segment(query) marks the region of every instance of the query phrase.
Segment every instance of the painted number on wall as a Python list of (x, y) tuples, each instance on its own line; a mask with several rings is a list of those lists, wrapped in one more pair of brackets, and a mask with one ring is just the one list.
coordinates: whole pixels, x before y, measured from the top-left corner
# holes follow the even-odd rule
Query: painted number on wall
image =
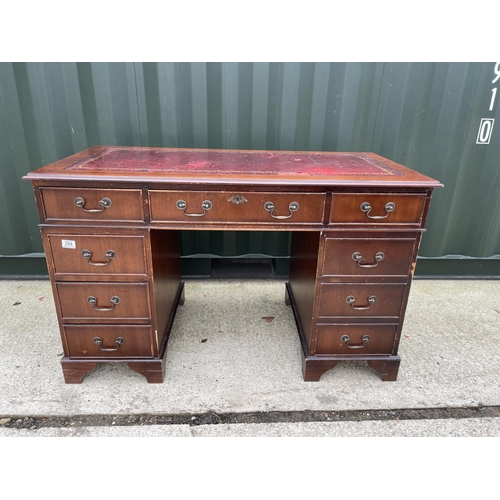
[(482, 118), (480, 124), (476, 144), (489, 144), (493, 128), (494, 123), (494, 119), (486, 118)]
[[(493, 118), (482, 118), (480, 124), (477, 137), (476, 144), (489, 144), (493, 130), (494, 120)], [(488, 111), (493, 111), (496, 103), (497, 91), (497, 87), (492, 89), (490, 103)], [(494, 67), (494, 72), (495, 76), (491, 83), (494, 84), (500, 79), (500, 62), (497, 62)]]

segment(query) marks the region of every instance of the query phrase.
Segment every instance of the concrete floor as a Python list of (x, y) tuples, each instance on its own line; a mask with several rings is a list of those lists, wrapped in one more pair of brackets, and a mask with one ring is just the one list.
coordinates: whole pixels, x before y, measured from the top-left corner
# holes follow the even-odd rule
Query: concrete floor
[[(0, 281), (0, 305), (3, 315), (0, 325), (0, 419), (50, 415), (61, 416), (104, 414), (176, 414), (214, 412), (333, 410), (378, 410), (483, 406), (500, 406), (500, 281), (416, 280), (412, 285), (399, 352), (402, 360), (397, 382), (384, 382), (363, 363), (343, 363), (324, 375), (319, 382), (304, 382), (302, 378), (300, 347), (291, 310), (284, 305), (284, 282), (265, 280), (187, 280), (186, 285), (186, 304), (178, 310), (168, 348), (166, 377), (163, 384), (147, 384), (145, 379), (122, 364), (100, 365), (78, 385), (65, 385), (59, 362), (62, 352), (54, 304), (49, 281)], [(0, 436), (365, 436), (500, 436), (500, 418), (464, 418), (393, 421), (334, 422), (205, 425), (167, 425), (135, 427), (97, 427), (18, 429), (0, 426)], [(275, 320), (268, 322), (263, 318), (272, 316)]]

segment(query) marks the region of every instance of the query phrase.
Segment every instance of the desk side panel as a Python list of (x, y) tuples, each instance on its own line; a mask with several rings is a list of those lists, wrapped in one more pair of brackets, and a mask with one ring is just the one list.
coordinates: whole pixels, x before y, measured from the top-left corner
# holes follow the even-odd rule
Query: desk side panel
[(316, 284), (318, 260), (318, 255), (320, 240), (320, 232), (292, 232), (290, 263), (289, 281), (296, 307), (297, 312), (304, 336), (308, 349), (311, 341), (315, 301)]
[(158, 350), (160, 350), (165, 336), (171, 332), (166, 332), (169, 321), (176, 308), (176, 300), (181, 280), (180, 257), (180, 235), (179, 231), (173, 230), (150, 230), (151, 259), (151, 263), (153, 271), (152, 275), (153, 295), (153, 306), (155, 310), (157, 336), (158, 342)]

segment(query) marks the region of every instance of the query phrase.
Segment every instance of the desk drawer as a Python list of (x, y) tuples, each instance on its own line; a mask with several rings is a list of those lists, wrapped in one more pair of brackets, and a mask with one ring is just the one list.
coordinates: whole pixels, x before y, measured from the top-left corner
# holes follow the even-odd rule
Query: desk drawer
[(395, 338), (398, 326), (397, 324), (380, 324), (376, 325), (366, 324), (334, 325), (326, 324), (319, 324), (317, 328), (316, 355), (355, 355), (360, 356), (372, 354), (384, 354), (388, 355), (393, 353)]
[(405, 285), (403, 284), (370, 284), (348, 283), (321, 283), (319, 310), (319, 317), (352, 317), (375, 316), (388, 316), (395, 317), (399, 316)]
[(146, 275), (144, 240), (144, 236), (124, 236), (57, 234), (48, 234), (47, 236), (54, 265), (55, 274), (107, 275), (126, 274)]
[(44, 212), (46, 221), (59, 220), (111, 221), (142, 221), (144, 218), (142, 198), (142, 192), (139, 188), (126, 190), (120, 189), (51, 188), (45, 187), (40, 189), (44, 207)]
[(325, 238), (325, 259), (323, 263), (322, 276), (371, 276), (375, 275), (396, 276), (407, 276), (411, 268), (415, 238), (392, 239), (388, 238), (367, 239), (355, 238)]
[(194, 192), (172, 191), (150, 191), (151, 222), (183, 222), (202, 223), (206, 222), (292, 224), (297, 223), (322, 224), (323, 220), (326, 195), (320, 194), (257, 192)]
[(356, 193), (350, 194), (333, 194), (330, 216), (330, 223), (337, 224), (349, 223), (360, 224), (405, 224), (420, 225), (426, 198), (424, 194), (373, 194), (369, 193), (365, 194)]
[(69, 352), (69, 357), (74, 358), (98, 358), (102, 357), (113, 358), (148, 358), (153, 356), (153, 348), (152, 327), (148, 325), (137, 325), (133, 326), (125, 325), (111, 325), (107, 326), (101, 325), (64, 325), (64, 329), (66, 336)]
[(147, 283), (84, 283), (56, 282), (57, 289), (62, 313), (63, 321), (75, 320), (84, 321), (93, 320), (110, 322), (119, 319), (125, 322), (151, 322), (151, 315)]

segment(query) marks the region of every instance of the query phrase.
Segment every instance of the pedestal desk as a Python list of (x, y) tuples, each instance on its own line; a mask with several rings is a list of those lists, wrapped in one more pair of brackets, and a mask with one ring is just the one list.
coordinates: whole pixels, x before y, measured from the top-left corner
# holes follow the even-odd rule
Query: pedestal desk
[(214, 150), (98, 146), (91, 148), (30, 173), (24, 178), (32, 181), (40, 219), (40, 227), (54, 295), (64, 353), (61, 362), (66, 383), (77, 383), (100, 362), (123, 362), (154, 384), (164, 380), (167, 343), (177, 307), (185, 302), (180, 270), (180, 230), (262, 230), (291, 232), (290, 274), (285, 293), (286, 304), (292, 307), (302, 347), (303, 376), (305, 381), (315, 381), (341, 361), (365, 361), (385, 380), (396, 380), (400, 361), (398, 348), (413, 271), (433, 189), (441, 183), (373, 153), (352, 153)]

